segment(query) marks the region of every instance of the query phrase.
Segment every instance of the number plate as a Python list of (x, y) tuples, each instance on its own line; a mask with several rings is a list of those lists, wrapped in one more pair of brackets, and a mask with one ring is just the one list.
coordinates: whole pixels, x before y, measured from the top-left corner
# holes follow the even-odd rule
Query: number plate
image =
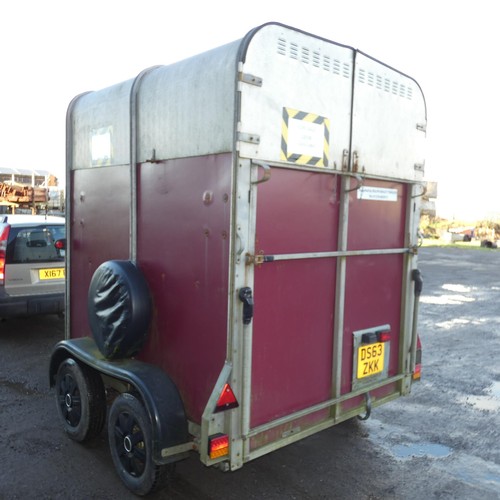
[(357, 377), (359, 379), (382, 372), (384, 367), (385, 345), (384, 343), (379, 342), (377, 343), (361, 345), (358, 349), (358, 354)]
[(42, 280), (65, 279), (65, 269), (63, 268), (50, 268), (48, 269), (40, 269), (39, 272), (39, 279)]

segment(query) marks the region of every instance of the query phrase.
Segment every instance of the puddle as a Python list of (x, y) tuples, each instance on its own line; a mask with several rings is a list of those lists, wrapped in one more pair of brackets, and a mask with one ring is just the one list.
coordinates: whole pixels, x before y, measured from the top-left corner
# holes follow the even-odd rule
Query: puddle
[(423, 441), (419, 441), (419, 436), (405, 432), (401, 429), (393, 426), (386, 426), (373, 418), (372, 421), (368, 421), (364, 424), (369, 428), (369, 432), (371, 440), (386, 450), (397, 459), (405, 459), (426, 457), (430, 459), (438, 459), (448, 457), (453, 453), (453, 449), (441, 444)]
[(491, 386), (488, 390), (488, 392), (490, 392), (493, 397), (498, 398), (500, 399), (500, 381), (495, 381), (497, 382), (493, 382)]
[(411, 458), (416, 457), (420, 458), (424, 457), (433, 458), (443, 458), (451, 455), (452, 449), (444, 445), (432, 443), (413, 443), (411, 444), (399, 444), (392, 447), (393, 454), (398, 458)]
[(472, 484), (479, 484), (487, 482), (487, 483), (496, 484), (500, 485), (500, 476), (498, 473), (480, 469), (476, 469), (472, 472), (467, 470), (462, 470), (458, 472), (458, 476)]
[(456, 326), (465, 325), (472, 323), (470, 319), (460, 318), (456, 318), (454, 319), (449, 321), (441, 322), (436, 323), (436, 326), (443, 329), (450, 330)]
[(470, 287), (458, 284), (443, 284), (442, 287), (444, 290), (461, 293), (468, 293), (472, 290)]
[(446, 294), (438, 296), (421, 296), (420, 300), (422, 303), (434, 305), (460, 305), (466, 303), (475, 302), (475, 298), (469, 297), (462, 295), (451, 295)]
[(500, 411), (500, 381), (494, 381), (485, 391), (487, 395), (471, 396), (473, 395), (461, 397), (460, 400), (461, 402), (466, 404), (471, 405), (477, 409), (481, 410), (490, 411)]

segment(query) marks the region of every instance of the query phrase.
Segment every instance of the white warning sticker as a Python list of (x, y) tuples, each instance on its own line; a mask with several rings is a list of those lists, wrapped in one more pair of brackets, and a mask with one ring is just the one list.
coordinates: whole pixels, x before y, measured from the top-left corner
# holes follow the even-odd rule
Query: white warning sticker
[(357, 198), (359, 199), (366, 200), (381, 201), (396, 202), (398, 198), (398, 194), (397, 189), (366, 186), (361, 186), (357, 191)]

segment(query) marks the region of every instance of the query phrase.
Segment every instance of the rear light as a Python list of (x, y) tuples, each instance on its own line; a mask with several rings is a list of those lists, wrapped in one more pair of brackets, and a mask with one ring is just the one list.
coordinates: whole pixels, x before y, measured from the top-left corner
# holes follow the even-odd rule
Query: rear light
[(380, 331), (370, 331), (363, 334), (361, 338), (361, 344), (373, 344), (379, 342), (389, 342), (391, 338), (390, 335), (390, 330), (384, 330)]
[(415, 369), (413, 375), (413, 380), (418, 382), (421, 378), (422, 362), (422, 345), (420, 339), (420, 337), (417, 337), (417, 347), (415, 361)]
[(390, 331), (380, 331), (382, 332), (378, 332), (378, 341), (381, 342), (389, 342), (391, 338)]
[(10, 226), (6, 225), (3, 229), (0, 234), (0, 285), (4, 285), (5, 275), (5, 264), (6, 260), (7, 242), (10, 229)]
[(224, 386), (222, 391), (216, 404), (216, 409), (215, 407), (214, 413), (227, 410), (233, 408), (240, 406), (229, 384), (226, 383)]
[(229, 455), (229, 439), (228, 435), (219, 433), (209, 437), (208, 447), (208, 451), (210, 459), (216, 459), (225, 456)]

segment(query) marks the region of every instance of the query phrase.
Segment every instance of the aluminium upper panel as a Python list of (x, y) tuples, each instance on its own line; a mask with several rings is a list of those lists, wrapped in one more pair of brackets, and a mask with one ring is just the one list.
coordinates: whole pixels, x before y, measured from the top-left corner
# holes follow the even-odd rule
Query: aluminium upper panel
[[(70, 109), (72, 158), (71, 162), (72, 168), (83, 168), (129, 164), (131, 156), (131, 145), (134, 140), (137, 148), (137, 162), (141, 163), (151, 159), (162, 160), (213, 154), (232, 151), (234, 142), (235, 90), (236, 83), (238, 42), (229, 44), (171, 65), (152, 68), (137, 81), (135, 87), (133, 79), (108, 88), (80, 96)], [(136, 119), (135, 126), (131, 127), (131, 102), (135, 98)], [(136, 135), (132, 139), (131, 130)]]
[(352, 152), (356, 154), (356, 164), (352, 166), (358, 173), (390, 178), (418, 181), (424, 177), (424, 144), (426, 133), (426, 107), (422, 92), (415, 80), (363, 54), (358, 52), (356, 59), (353, 109)]
[[(286, 162), (294, 165), (338, 169), (342, 168), (343, 150), (349, 148), (353, 61), (354, 52), (352, 48), (340, 45), (282, 25), (269, 24), (256, 31), (248, 46), (242, 70), (243, 74), (255, 76), (263, 83), (259, 86), (241, 82), (241, 114), (239, 151), (242, 156), (266, 161)], [(248, 141), (248, 137), (258, 137), (257, 141)]]
[(130, 114), (129, 110), (130, 92), (134, 80), (130, 80), (95, 92), (86, 93), (77, 98), (69, 109), (70, 128), (68, 130), (69, 137), (70, 155), (68, 168), (76, 169), (114, 165), (128, 165), (130, 157)]
[[(368, 176), (416, 181), (423, 178), (426, 117), (425, 103), (420, 87), (413, 79), (354, 49), (277, 23), (270, 23), (257, 28), (242, 39), (168, 66), (159, 66), (143, 74), (140, 80), (130, 80), (99, 91), (79, 96), (70, 109), (70, 168), (80, 168), (130, 164), (132, 143), (136, 146), (135, 161), (163, 160), (238, 151), (241, 157), (257, 160), (341, 171), (350, 170)], [(134, 104), (136, 122), (131, 121), (132, 99)]]

